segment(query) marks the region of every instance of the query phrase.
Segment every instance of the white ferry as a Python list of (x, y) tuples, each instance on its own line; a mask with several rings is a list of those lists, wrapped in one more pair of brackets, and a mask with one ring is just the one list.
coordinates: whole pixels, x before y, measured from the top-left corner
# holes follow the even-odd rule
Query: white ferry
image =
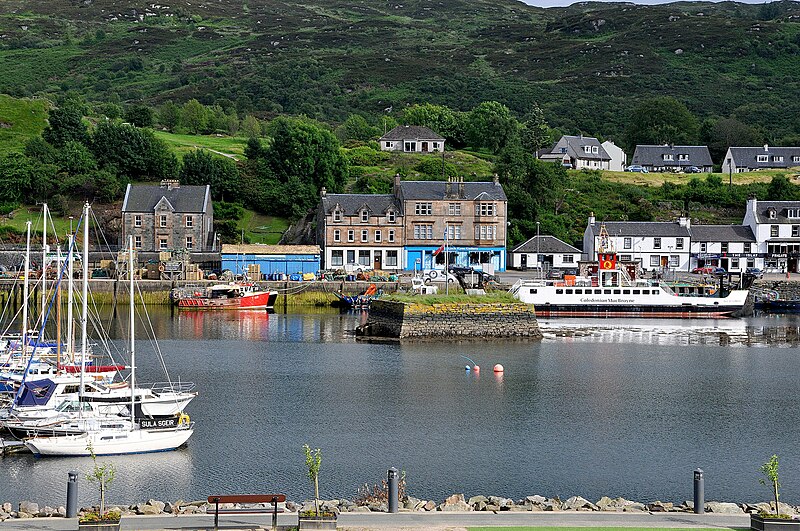
[(745, 306), (749, 292), (745, 290), (700, 290), (696, 293), (678, 293), (668, 285), (658, 281), (648, 280), (632, 280), (625, 269), (618, 266), (616, 253), (600, 245), (597, 275), (568, 277), (560, 281), (542, 280), (519, 280), (511, 289), (512, 294), (522, 302), (534, 305), (537, 316), (602, 317), (637, 317), (712, 318), (737, 316)]

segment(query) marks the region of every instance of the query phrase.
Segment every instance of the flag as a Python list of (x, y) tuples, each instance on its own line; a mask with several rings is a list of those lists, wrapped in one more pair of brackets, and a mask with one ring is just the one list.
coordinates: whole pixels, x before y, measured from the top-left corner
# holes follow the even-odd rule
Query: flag
[(436, 256), (444, 250), (445, 246), (443, 245), (441, 246), (433, 252), (433, 256)]

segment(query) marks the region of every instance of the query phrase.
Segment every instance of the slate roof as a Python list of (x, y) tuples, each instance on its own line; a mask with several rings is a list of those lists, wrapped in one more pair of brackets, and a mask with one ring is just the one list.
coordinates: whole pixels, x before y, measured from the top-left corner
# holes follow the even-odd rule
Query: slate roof
[[(611, 160), (611, 158), (596, 137), (578, 136), (563, 135), (548, 152), (541, 155), (540, 157), (546, 160), (551, 159), (557, 159), (564, 154), (568, 154), (573, 158), (587, 160)], [(598, 147), (598, 153), (586, 153), (583, 146)]]
[(648, 222), (631, 221), (627, 222), (614, 222), (596, 223), (588, 225), (594, 236), (599, 235), (601, 226), (604, 225), (610, 237), (621, 236), (662, 237), (690, 237), (690, 231), (684, 226), (679, 225), (677, 222)]
[[(694, 166), (701, 167), (714, 166), (707, 146), (643, 145), (637, 145), (631, 163), (633, 165), (638, 165), (655, 167), (672, 166), (681, 166), (685, 167)], [(662, 156), (666, 154), (673, 154), (673, 160), (669, 161), (665, 161)], [(678, 154), (688, 154), (688, 160), (678, 160)]]
[(540, 254), (581, 254), (580, 250), (553, 236), (547, 235), (535, 236), (513, 249), (512, 252), (527, 253), (537, 253), (537, 249)]
[(756, 239), (750, 227), (739, 225), (693, 225), (690, 229), (692, 240), (698, 242), (756, 242)]
[[(735, 166), (755, 169), (778, 168), (787, 168), (795, 166), (800, 166), (800, 162), (796, 162), (792, 161), (792, 157), (800, 157), (800, 147), (773, 147), (768, 145), (757, 147), (730, 147), (729, 152)], [(767, 155), (769, 159), (765, 162), (759, 162), (757, 159), (758, 155)], [(783, 156), (783, 162), (774, 161), (774, 156)]]
[(364, 205), (375, 215), (383, 215), (391, 207), (397, 212), (402, 211), (396, 197), (392, 194), (326, 194), (322, 199), (322, 205), (323, 211), (326, 215), (332, 212), (337, 203), (341, 208), (344, 216), (354, 216), (358, 215)]
[(383, 141), (422, 140), (429, 140), (444, 141), (445, 139), (440, 135), (428, 128), (423, 126), (398, 125), (384, 135), (378, 140)]
[[(789, 218), (786, 211), (791, 208), (800, 210), (800, 201), (757, 201), (756, 206), (756, 215), (758, 223), (769, 224), (800, 224), (800, 219), (796, 218)], [(774, 208), (776, 212), (776, 218), (769, 218), (769, 208)]]
[[(446, 197), (446, 181), (402, 181), (400, 184), (402, 196), (404, 200), (444, 200)], [(451, 183), (452, 189), (457, 191), (457, 187), (463, 184), (464, 188), (464, 199), (469, 200), (484, 199), (488, 201), (491, 200), (508, 201), (501, 185), (493, 182), (465, 182), (463, 183)]]
[(153, 212), (155, 207), (162, 198), (166, 198), (177, 213), (205, 213), (207, 199), (210, 194), (210, 186), (183, 185), (170, 189), (166, 186), (152, 185), (134, 185), (128, 184), (121, 212)]

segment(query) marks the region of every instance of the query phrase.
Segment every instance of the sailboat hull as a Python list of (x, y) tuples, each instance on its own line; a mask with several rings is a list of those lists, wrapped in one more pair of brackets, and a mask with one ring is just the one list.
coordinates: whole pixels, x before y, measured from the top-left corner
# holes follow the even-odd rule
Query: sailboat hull
[(159, 452), (174, 450), (186, 443), (193, 433), (193, 428), (186, 428), (175, 430), (144, 430), (120, 431), (114, 432), (104, 431), (83, 433), (79, 435), (69, 435), (50, 437), (35, 437), (24, 441), (27, 448), (36, 456), (56, 456), (60, 457), (75, 456), (90, 456), (90, 445), (95, 455), (101, 456)]

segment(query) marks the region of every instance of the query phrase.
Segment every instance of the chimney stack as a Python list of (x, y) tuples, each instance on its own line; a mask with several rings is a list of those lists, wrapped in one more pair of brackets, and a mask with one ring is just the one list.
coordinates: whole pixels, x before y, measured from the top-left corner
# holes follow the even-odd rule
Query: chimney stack
[(394, 187), (393, 192), (395, 196), (399, 196), (401, 178), (399, 173), (396, 173), (394, 177)]
[(170, 190), (179, 188), (180, 184), (178, 180), (166, 179), (165, 179), (160, 182), (160, 187), (165, 188), (167, 188), (167, 190)]
[(493, 177), (493, 181), (495, 185), (499, 185), (499, 177), (497, 173), (495, 173)]
[(764, 144), (764, 151), (767, 152), (768, 152), (769, 148), (768, 144)]
[(322, 187), (320, 191), (320, 194), (322, 198), (326, 197), (326, 187)]
[(458, 196), (463, 199), (464, 197), (465, 199), (463, 175), (462, 177), (457, 178), (459, 179), (458, 188)]
[(445, 193), (445, 197), (447, 198), (451, 198), (452, 196), (452, 179), (453, 178), (449, 177), (447, 179)]
[(590, 225), (594, 225), (596, 221), (594, 212), (592, 211), (589, 216), (588, 220), (588, 224)]

